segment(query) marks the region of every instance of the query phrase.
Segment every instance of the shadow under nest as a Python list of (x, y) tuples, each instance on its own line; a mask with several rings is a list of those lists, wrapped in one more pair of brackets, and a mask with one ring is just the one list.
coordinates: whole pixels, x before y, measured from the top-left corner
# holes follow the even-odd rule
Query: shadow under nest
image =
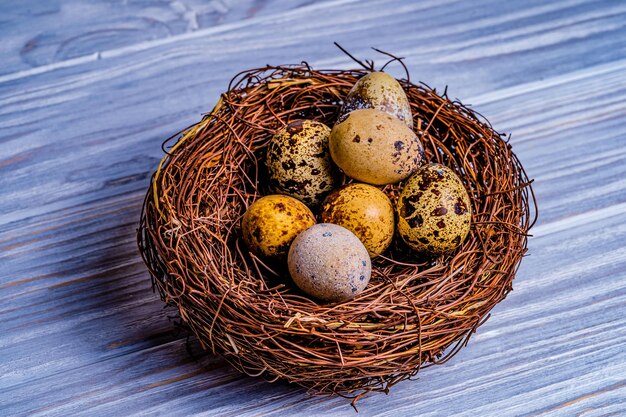
[[(332, 393), (356, 399), (371, 391), (387, 391), (391, 385), (415, 375), (422, 367), (445, 362), (464, 346), (495, 304), (505, 298), (527, 246), (528, 230), (532, 227), (531, 204), (536, 207), (529, 180), (507, 141), (475, 112), (424, 85), (402, 80), (415, 120), (415, 131), (425, 147), (425, 161), (443, 163), (460, 176), (471, 198), (473, 216), (470, 235), (454, 253), (433, 258), (413, 252), (398, 237), (384, 254), (372, 260), (372, 277), (368, 288), (354, 299), (337, 304), (317, 304), (294, 286), (284, 265), (259, 259), (249, 253), (241, 239), (240, 220), (247, 207), (262, 195), (268, 194), (264, 160), (266, 145), (276, 130), (297, 119), (311, 119), (332, 126), (342, 101), (352, 86), (367, 70), (312, 70), (306, 63), (292, 66), (267, 67), (238, 74), (213, 110), (197, 124), (182, 132), (155, 174), (145, 200), (138, 235), (139, 248), (162, 299), (174, 307), (204, 347), (220, 355), (240, 371), (272, 381), (281, 378), (310, 389), (314, 393)], [(401, 183), (383, 188), (394, 203)]]

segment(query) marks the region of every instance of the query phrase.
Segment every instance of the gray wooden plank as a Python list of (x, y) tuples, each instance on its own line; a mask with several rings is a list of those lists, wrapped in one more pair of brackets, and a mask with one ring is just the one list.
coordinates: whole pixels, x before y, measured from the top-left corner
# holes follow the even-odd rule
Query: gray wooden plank
[[(6, 74), (1, 80), (8, 80), (62, 67), (105, 59), (155, 47), (171, 50), (167, 45), (176, 45), (181, 57), (193, 53), (205, 63), (235, 54), (248, 53), (247, 61), (254, 65), (259, 63), (298, 62), (305, 56), (321, 65), (346, 65), (346, 58), (336, 54), (331, 44), (335, 41), (342, 42), (357, 54), (367, 54), (369, 46), (389, 49), (406, 56), (414, 74), (433, 74), (428, 81), (435, 85), (449, 84), (462, 94), (471, 94), (476, 83), (489, 82), (496, 86), (513, 85), (607, 62), (624, 56), (625, 40), (623, 35), (625, 6), (621, 2), (573, 0), (549, 3), (538, 0), (531, 0), (520, 4), (483, 0), (469, 3), (453, 0), (412, 3), (397, 1), (359, 2), (352, 0), (335, 0), (305, 6), (279, 14), (272, 14), (240, 22), (234, 22), (177, 36), (134, 44), (33, 69)], [(364, 45), (361, 39), (370, 39), (371, 45)], [(184, 58), (184, 62), (191, 64), (195, 61)], [(457, 71), (458, 65), (463, 65), (463, 72)], [(492, 59), (497, 55), (503, 59)]]
[[(197, 119), (197, 113), (207, 110), (235, 71), (267, 62), (297, 62), (305, 55), (313, 64), (329, 66), (350, 64), (329, 45), (334, 34), (355, 45), (375, 27), (407, 56), (413, 76), (439, 86), (451, 84), (451, 93), (475, 104), (501, 130), (512, 131), (514, 148), (537, 181), (536, 190), (542, 210), (529, 258), (524, 261), (512, 293), (474, 337), (467, 348), (446, 365), (425, 370), (418, 381), (395, 386), (388, 397), (372, 396), (359, 403), (362, 415), (573, 415), (607, 415), (623, 410), (626, 360), (624, 352), (626, 195), (624, 189), (625, 150), (623, 37), (618, 26), (624, 12), (618, 3), (569, 2), (521, 5), (481, 3), (488, 8), (453, 3), (409, 5), (396, 1), (383, 5), (337, 2), (332, 10), (316, 5), (223, 28), (110, 51), (96, 60), (76, 60), (0, 77), (0, 318), (0, 408), (10, 414), (61, 415), (193, 414), (218, 415), (308, 415), (313, 414), (354, 415), (344, 399), (304, 398), (302, 389), (240, 376), (210, 356), (202, 359), (211, 369), (205, 371), (185, 353), (182, 339), (173, 332), (159, 301), (149, 291), (148, 278), (134, 248), (133, 233), (147, 179), (160, 157), (160, 140)], [(441, 22), (454, 22), (450, 35), (443, 32)], [(309, 19), (313, 11), (322, 15), (320, 20)], [(219, 42), (223, 50), (205, 47)], [(285, 31), (276, 34), (276, 20)], [(365, 44), (353, 48), (364, 54)]]
[(6, 0), (0, 3), (0, 34), (3, 40), (0, 49), (3, 59), (0, 75), (51, 64), (98, 53), (103, 51), (166, 38), (207, 28), (214, 28), (222, 25), (293, 9), (309, 4), (313, 0), (298, 0), (286, 2), (270, 2), (262, 0), (214, 0), (210, 1), (192, 0), (92, 1), (78, 0)]

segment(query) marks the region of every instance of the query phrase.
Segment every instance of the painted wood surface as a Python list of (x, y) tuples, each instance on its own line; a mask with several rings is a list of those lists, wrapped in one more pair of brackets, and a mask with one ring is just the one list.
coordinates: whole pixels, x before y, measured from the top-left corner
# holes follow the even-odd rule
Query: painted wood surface
[(425, 369), (416, 380), (395, 385), (388, 396), (374, 394), (359, 401), (360, 416), (618, 416), (626, 413), (626, 3), (613, 1), (426, 1), (422, 2), (334, 0), (319, 2), (244, 1), (30, 1), (0, 1), (0, 330), (0, 415), (104, 416), (151, 415), (263, 416), (354, 415), (346, 399), (311, 397), (298, 388), (239, 375), (218, 358), (202, 353), (192, 341), (188, 353), (184, 336), (173, 330), (168, 311), (151, 291), (148, 275), (135, 248), (134, 235), (144, 191), (161, 155), (161, 140), (194, 122), (213, 105), (231, 77), (240, 70), (263, 65), (306, 61), (315, 66), (349, 68), (353, 64), (331, 44), (336, 40), (360, 57), (378, 59), (370, 45), (405, 56), (413, 79), (444, 89), (487, 116), (498, 130), (512, 133), (511, 143), (535, 183), (541, 216), (509, 297), (498, 305), (464, 350), (446, 365)]

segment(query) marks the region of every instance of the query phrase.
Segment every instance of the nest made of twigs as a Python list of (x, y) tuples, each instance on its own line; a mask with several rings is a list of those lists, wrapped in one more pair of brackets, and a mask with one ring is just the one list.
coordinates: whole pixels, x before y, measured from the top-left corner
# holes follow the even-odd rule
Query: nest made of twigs
[[(253, 376), (264, 375), (268, 380), (284, 379), (322, 393), (335, 393), (356, 398), (370, 391), (386, 391), (388, 387), (417, 373), (422, 367), (445, 362), (466, 344), (473, 331), (486, 319), (491, 308), (506, 296), (527, 246), (527, 233), (532, 224), (530, 205), (535, 203), (529, 180), (507, 141), (475, 112), (428, 87), (401, 80), (416, 120), (416, 132), (424, 144), (426, 161), (443, 163), (459, 174), (471, 198), (473, 215), (470, 235), (458, 250), (448, 255), (431, 258), (412, 252), (397, 237), (388, 252), (372, 260), (372, 278), (366, 290), (354, 299), (337, 304), (320, 304), (298, 291), (281, 262), (269, 263), (250, 254), (241, 239), (240, 219), (249, 205), (268, 191), (263, 159), (266, 146), (275, 131), (295, 119), (313, 119), (332, 126), (344, 96), (366, 70), (313, 70), (306, 65), (267, 67), (238, 74), (211, 113), (179, 135), (154, 175), (145, 201), (138, 233), (139, 248), (162, 299), (174, 307), (204, 347), (220, 355), (239, 370)], [(398, 185), (384, 188), (391, 198), (396, 198)]]

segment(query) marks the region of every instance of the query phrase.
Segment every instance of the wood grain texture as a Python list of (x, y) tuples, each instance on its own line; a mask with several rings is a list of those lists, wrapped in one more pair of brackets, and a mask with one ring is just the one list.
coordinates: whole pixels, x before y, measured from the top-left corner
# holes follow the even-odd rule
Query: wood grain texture
[(138, 1), (126, 0), (93, 1), (71, 0), (4, 0), (0, 25), (4, 41), (0, 47), (4, 59), (0, 74), (5, 74), (60, 62), (89, 55), (97, 56), (100, 51), (124, 47), (192, 32), (207, 28), (215, 28), (221, 25), (299, 8), (311, 0), (294, 0), (287, 2), (269, 2), (265, 0), (144, 0)]
[[(331, 45), (336, 40), (361, 57), (376, 58), (369, 45), (404, 55), (412, 76), (472, 104), (501, 131), (513, 133), (511, 143), (535, 183), (541, 216), (511, 293), (460, 354), (446, 365), (425, 369), (418, 379), (395, 386), (388, 396), (372, 395), (359, 402), (360, 414), (387, 416), (595, 416), (626, 415), (626, 59), (626, 4), (612, 1), (500, 2), (494, 0), (425, 2), (329, 0), (321, 3), (261, 1), (234, 6), (235, 2), (81, 2), (71, 0), (51, 2), (0, 2), (0, 145), (0, 415), (214, 415), (218, 416), (355, 415), (342, 398), (308, 398), (301, 389), (239, 375), (213, 355), (202, 355), (192, 342), (193, 357), (186, 351), (184, 335), (177, 334), (160, 302), (150, 290), (149, 278), (135, 248), (134, 235), (144, 191), (161, 155), (160, 142), (193, 122), (210, 109), (235, 72), (260, 65), (307, 61), (317, 67), (352, 67), (352, 63)], [(24, 45), (41, 34), (44, 40), (21, 56)], [(195, 10), (198, 26), (191, 28), (183, 10)], [(142, 26), (141, 16), (165, 23)], [(108, 36), (107, 29), (133, 27)], [(219, 17), (210, 11), (228, 5)]]

